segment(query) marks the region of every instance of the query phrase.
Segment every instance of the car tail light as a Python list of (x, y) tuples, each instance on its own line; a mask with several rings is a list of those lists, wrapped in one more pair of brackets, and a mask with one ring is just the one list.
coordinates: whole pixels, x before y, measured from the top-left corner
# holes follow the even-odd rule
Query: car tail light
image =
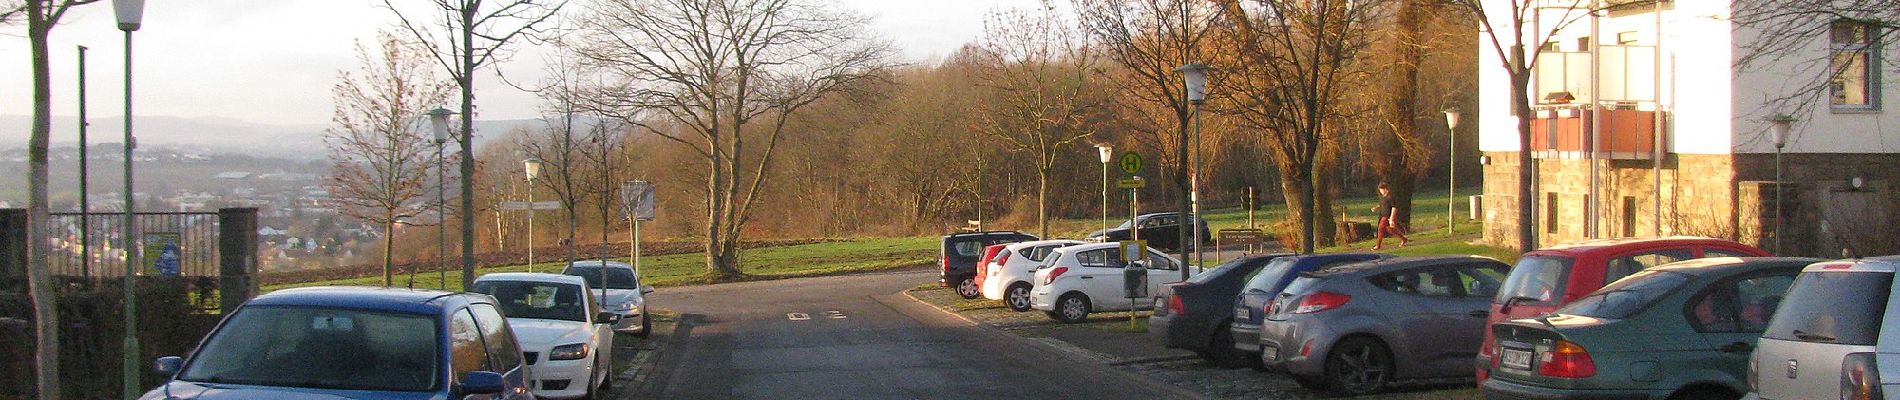
[(1057, 267), (1049, 271), (1042, 284), (1047, 285), (1051, 284), (1058, 278), (1070, 270), (1066, 267)]
[(1572, 342), (1558, 340), (1554, 345), (1542, 352), (1538, 370), (1539, 375), (1560, 378), (1586, 378), (1594, 376), (1596, 372), (1593, 360), (1584, 348)]
[(1168, 301), (1167, 311), (1171, 315), (1186, 315), (1184, 302), (1182, 298), (1179, 294), (1170, 294)]
[(950, 263), (946, 256), (940, 256), (940, 262), (941, 272), (940, 276), (944, 277), (945, 279), (940, 280), (940, 287), (948, 287), (949, 283), (947, 279), (951, 268)]
[(1351, 296), (1343, 294), (1322, 291), (1311, 294), (1301, 298), (1292, 311), (1295, 314), (1310, 314), (1338, 308), (1350, 302)]
[(1884, 398), (1874, 353), (1854, 353), (1846, 356), (1842, 365), (1842, 373), (1840, 383), (1840, 399), (1845, 400), (1867, 400)]
[(997, 265), (1002, 265), (1006, 264), (1012, 253), (1012, 252), (1006, 250), (999, 253), (997, 257), (993, 262)]
[(1276, 297), (1268, 300), (1262, 307), (1263, 316), (1271, 316), (1279, 311), (1279, 299)]

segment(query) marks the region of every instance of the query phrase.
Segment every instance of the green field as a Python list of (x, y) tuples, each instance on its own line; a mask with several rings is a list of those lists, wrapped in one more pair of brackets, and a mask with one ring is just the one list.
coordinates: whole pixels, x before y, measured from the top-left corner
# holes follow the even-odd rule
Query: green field
[[(767, 279), (883, 270), (931, 264), (937, 259), (937, 237), (870, 238), (802, 245), (774, 247), (743, 250), (740, 257), (746, 272), (754, 279)], [(674, 286), (707, 283), (704, 254), (692, 253), (642, 258), (641, 266), (645, 284), (657, 286)], [(267, 286), (263, 291), (309, 286), (348, 285), (381, 286), (381, 280), (379, 276), (338, 280)], [(416, 288), (438, 288), (441, 282), (433, 272), (416, 276)], [(531, 269), (525, 265), (477, 269), (477, 275), (501, 272), (527, 272)], [(533, 272), (559, 272), (562, 263), (535, 263)], [(450, 271), (448, 289), (460, 290), (461, 273)], [(407, 274), (395, 277), (395, 285), (407, 285)], [(627, 261), (625, 257), (615, 261)]]
[[(1432, 227), (1440, 228), (1444, 226), (1447, 200), (1441, 187), (1438, 191), (1420, 193), (1415, 199), (1413, 205), (1413, 224), (1421, 230)], [(1242, 208), (1205, 209), (1203, 216), (1211, 230), (1247, 228), (1248, 213)], [(1078, 219), (1059, 219), (1051, 222), (1051, 232), (1058, 237), (1081, 237), (1102, 227), (1100, 218), (1082, 218)], [(1358, 221), (1375, 221), (1373, 213), (1370, 209), (1378, 203), (1377, 197), (1355, 197), (1342, 199), (1337, 205), (1350, 219)], [(1286, 210), (1284, 205), (1278, 203), (1260, 204), (1260, 209), (1255, 211), (1253, 218), (1256, 227), (1273, 231), (1273, 225), (1285, 218)], [(1457, 189), (1455, 215), (1461, 221), (1469, 218), (1467, 197), (1480, 194), (1482, 188), (1474, 187)], [(1117, 225), (1126, 220), (1128, 209), (1111, 210), (1109, 226)], [(1024, 227), (1004, 227), (998, 229), (1013, 229), (1034, 233), (1034, 226)], [(1175, 211), (1171, 209), (1153, 209), (1143, 208), (1142, 213)]]

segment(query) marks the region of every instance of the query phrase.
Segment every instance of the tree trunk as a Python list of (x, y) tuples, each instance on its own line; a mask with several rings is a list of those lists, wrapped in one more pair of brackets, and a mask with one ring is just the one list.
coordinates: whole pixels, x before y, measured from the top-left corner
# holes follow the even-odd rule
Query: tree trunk
[[(1518, 236), (1520, 252), (1530, 252), (1537, 248), (1536, 228), (1534, 224), (1536, 217), (1535, 187), (1533, 185), (1535, 171), (1531, 154), (1531, 114), (1528, 90), (1529, 84), (1530, 70), (1522, 68), (1523, 62), (1512, 65), (1513, 107), (1516, 111), (1519, 143), (1518, 160)], [(1524, 46), (1518, 45), (1512, 47), (1513, 54), (1519, 60), (1524, 60)]]
[(1048, 183), (1050, 171), (1049, 167), (1044, 166), (1038, 168), (1038, 207), (1039, 237), (1044, 238), (1050, 238), (1049, 231), (1049, 219), (1047, 211), (1047, 207), (1048, 203), (1047, 198), (1049, 190)]
[(44, 21), (47, 4), (41, 0), (29, 0), (26, 7), (33, 74), (33, 124), (29, 141), (29, 215), (27, 224), (28, 256), (27, 274), (34, 307), (36, 349), (37, 389), (41, 399), (61, 399), (59, 372), (59, 325), (53, 279), (47, 263), (47, 255), (51, 251), (44, 239), (50, 217), (48, 201), (48, 153), (51, 119), (50, 73), (48, 39), (52, 27), (50, 21)]
[(1381, 137), (1376, 147), (1379, 152), (1370, 163), (1379, 177), (1390, 186), (1389, 200), (1398, 212), (1393, 222), (1402, 230), (1410, 230), (1412, 209), (1419, 171), (1415, 171), (1407, 143), (1418, 143), (1419, 129), (1417, 106), (1420, 64), (1424, 61), (1425, 50), (1420, 41), (1426, 4), (1424, 0), (1404, 0), (1399, 11), (1396, 47), (1397, 60), (1394, 64), (1394, 75), (1397, 81), (1388, 86), (1388, 99), (1391, 109), (1387, 118), (1391, 131), (1389, 136)]
[(393, 229), (395, 224), (393, 213), (385, 213), (385, 230), (382, 260), (383, 278), (383, 283), (386, 288), (392, 286), (393, 248)]

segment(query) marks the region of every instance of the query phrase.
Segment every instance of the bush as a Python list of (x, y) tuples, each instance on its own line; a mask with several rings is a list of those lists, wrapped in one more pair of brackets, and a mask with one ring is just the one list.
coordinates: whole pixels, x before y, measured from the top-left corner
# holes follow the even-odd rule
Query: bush
[[(118, 398), (121, 391), (121, 368), (123, 356), (123, 287), (117, 279), (87, 284), (70, 284), (62, 288), (57, 300), (60, 317), (62, 397), (71, 399)], [(142, 389), (161, 384), (163, 378), (144, 370), (157, 356), (186, 354), (217, 324), (220, 315), (202, 313), (193, 302), (193, 281), (178, 277), (141, 277), (138, 283), (138, 320), (136, 329), (142, 348), (138, 357)], [(35, 350), (34, 319), (30, 298), (22, 291), (0, 291), (0, 341), (10, 345), (0, 347), (0, 397), (32, 397), (36, 392), (34, 354)]]

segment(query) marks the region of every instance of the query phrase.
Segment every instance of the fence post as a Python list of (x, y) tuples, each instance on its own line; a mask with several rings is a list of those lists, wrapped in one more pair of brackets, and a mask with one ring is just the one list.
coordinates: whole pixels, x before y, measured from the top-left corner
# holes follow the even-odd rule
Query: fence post
[(28, 214), (25, 209), (0, 209), (0, 289), (4, 289), (8, 286), (19, 284), (23, 291), (24, 287), (27, 259), (26, 249), (28, 242), (26, 236), (27, 232)]
[(227, 315), (248, 300), (258, 294), (257, 282), (254, 276), (257, 272), (257, 208), (224, 208), (219, 210), (220, 300), (221, 311)]

